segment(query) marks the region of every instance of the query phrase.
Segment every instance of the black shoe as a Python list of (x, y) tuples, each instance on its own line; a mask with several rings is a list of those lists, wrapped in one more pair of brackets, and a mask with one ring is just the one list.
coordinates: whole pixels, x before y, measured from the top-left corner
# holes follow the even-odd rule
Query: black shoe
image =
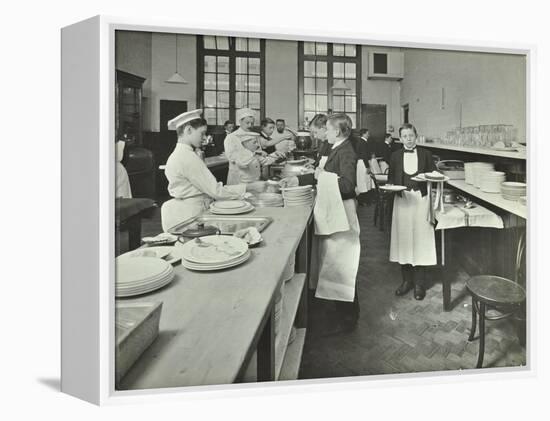
[(426, 292), (424, 287), (420, 285), (415, 285), (414, 290), (414, 298), (417, 300), (422, 300), (425, 298)]
[(395, 290), (395, 295), (400, 296), (404, 295), (411, 290), (414, 286), (414, 285), (412, 282), (408, 281), (403, 281), (399, 288)]

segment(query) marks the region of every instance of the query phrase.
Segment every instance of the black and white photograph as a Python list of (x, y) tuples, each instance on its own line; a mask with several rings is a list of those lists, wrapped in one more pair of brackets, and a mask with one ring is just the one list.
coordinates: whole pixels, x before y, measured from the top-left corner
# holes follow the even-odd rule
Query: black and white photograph
[(293, 37), (276, 39), (211, 32), (155, 32), (128, 28), (114, 31), (113, 135), (115, 151), (115, 319), (115, 391), (126, 391), (253, 383), (363, 378), (397, 375), (470, 372), (478, 370), (524, 370), (530, 363), (528, 255), (527, 226), (528, 205), (527, 186), (529, 66), (527, 50), (415, 46)]

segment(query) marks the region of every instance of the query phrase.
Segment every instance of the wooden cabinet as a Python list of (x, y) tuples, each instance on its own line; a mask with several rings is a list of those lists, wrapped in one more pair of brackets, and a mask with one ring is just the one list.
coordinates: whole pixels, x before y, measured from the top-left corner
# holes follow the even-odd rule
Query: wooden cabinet
[(115, 135), (117, 140), (124, 140), (133, 145), (142, 145), (142, 88), (145, 78), (129, 73), (120, 70), (116, 70), (115, 109)]

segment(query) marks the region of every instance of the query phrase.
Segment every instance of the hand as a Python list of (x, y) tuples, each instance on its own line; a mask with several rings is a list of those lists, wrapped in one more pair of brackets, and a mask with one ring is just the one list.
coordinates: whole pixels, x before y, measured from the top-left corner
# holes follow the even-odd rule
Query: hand
[(292, 177), (286, 177), (279, 181), (279, 184), (281, 188), (292, 187), (298, 186), (299, 184), (299, 182), (298, 177), (294, 176), (290, 176)]
[(263, 157), (267, 156), (268, 155), (265, 151), (261, 150), (256, 150), (254, 153), (257, 155), (259, 155)]

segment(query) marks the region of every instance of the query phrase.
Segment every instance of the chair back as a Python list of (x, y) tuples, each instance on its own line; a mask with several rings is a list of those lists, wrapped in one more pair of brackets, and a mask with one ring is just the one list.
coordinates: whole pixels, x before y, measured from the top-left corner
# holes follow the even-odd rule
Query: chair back
[(525, 252), (526, 246), (525, 238), (526, 234), (525, 230), (521, 235), (519, 240), (517, 249), (515, 267), (515, 282), (517, 283), (521, 283), (520, 280), (520, 276), (522, 276), (522, 272), (521, 268), (522, 268), (523, 257)]

